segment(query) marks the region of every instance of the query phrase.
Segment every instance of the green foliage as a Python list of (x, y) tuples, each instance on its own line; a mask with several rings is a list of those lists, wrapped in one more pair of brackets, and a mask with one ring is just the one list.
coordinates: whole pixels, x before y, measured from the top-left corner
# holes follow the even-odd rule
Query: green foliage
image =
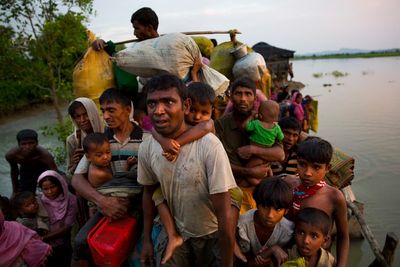
[(65, 163), (66, 155), (66, 151), (65, 142), (68, 136), (72, 133), (74, 129), (72, 121), (68, 118), (68, 119), (64, 121), (67, 123), (60, 124), (62, 123), (57, 123), (54, 125), (44, 126), (39, 129), (40, 133), (44, 136), (55, 136), (59, 142), (63, 144), (62, 146), (50, 147), (47, 148), (53, 155), (55, 159), (57, 166), (64, 166), (66, 162)]
[(334, 71), (330, 74), (332, 75), (336, 78), (347, 76), (348, 76), (348, 73), (347, 72), (343, 73), (337, 70)]
[(322, 55), (318, 56), (314, 54), (315, 55), (307, 56), (296, 56), (295, 55), (294, 60), (315, 59), (337, 59), (358, 58), (363, 58), (384, 57), (391, 57), (400, 56), (400, 49), (396, 49), (387, 51), (382, 51), (376, 52), (378, 51), (373, 51), (368, 53), (364, 53), (344, 54), (340, 54)]
[(68, 100), (72, 98), (72, 72), (75, 65), (87, 48), (86, 35), (86, 30), (83, 24), (86, 20), (86, 16), (92, 13), (92, 0), (65, 0), (61, 1), (45, 0), (0, 0), (1, 7), (0, 12), (0, 47), (2, 56), (0, 60), (0, 72), (2, 79), (0, 83), (0, 113), (13, 110), (6, 102), (17, 103), (16, 106), (49, 100), (53, 102), (59, 122), (62, 123), (63, 118), (60, 111), (59, 104), (61, 100)]
[(316, 78), (321, 78), (323, 75), (323, 73), (313, 73), (313, 77)]

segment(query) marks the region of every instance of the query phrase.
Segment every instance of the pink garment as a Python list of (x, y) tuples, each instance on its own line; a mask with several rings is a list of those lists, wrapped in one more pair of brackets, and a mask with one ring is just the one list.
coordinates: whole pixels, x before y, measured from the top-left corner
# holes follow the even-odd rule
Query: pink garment
[[(259, 107), (262, 102), (268, 100), (268, 98), (264, 95), (262, 91), (258, 89), (256, 89), (256, 99), (254, 103), (254, 108), (252, 109), (258, 112)], [(225, 109), (224, 114), (225, 115), (232, 112), (233, 110), (233, 104), (231, 100), (230, 99)]]
[(17, 259), (21, 257), (27, 265), (29, 267), (43, 266), (48, 255), (51, 254), (51, 247), (47, 244), (41, 241), (36, 233), (28, 228), (16, 222), (9, 222), (4, 220), (3, 214), (0, 210), (0, 266), (11, 266)]
[(297, 120), (300, 120), (298, 121), (303, 122), (304, 118), (304, 111), (303, 106), (295, 101), (297, 96), (299, 93), (297, 92), (293, 94), (291, 101), (291, 105), (293, 105), (293, 112)]
[[(52, 200), (47, 198), (44, 194), (40, 195), (43, 204), (48, 213), (49, 217), (49, 228), (50, 232), (56, 231), (67, 226), (71, 226), (75, 223), (77, 210), (77, 203), (76, 196), (72, 195), (68, 190), (68, 186), (64, 178), (60, 174), (52, 170), (43, 172), (38, 179), (38, 184), (45, 176), (51, 176), (59, 180), (62, 186), (62, 193), (56, 199)], [(69, 235), (55, 239), (48, 242), (54, 247), (69, 242)]]
[(147, 115), (143, 117), (142, 124), (139, 126), (143, 129), (150, 132), (152, 130), (153, 126), (149, 115)]

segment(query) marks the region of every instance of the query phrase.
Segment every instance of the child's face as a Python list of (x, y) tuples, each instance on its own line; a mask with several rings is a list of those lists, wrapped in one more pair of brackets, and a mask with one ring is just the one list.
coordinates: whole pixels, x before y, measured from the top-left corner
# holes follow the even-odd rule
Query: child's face
[(190, 109), (186, 110), (185, 115), (185, 120), (188, 124), (192, 125), (196, 125), (198, 123), (203, 121), (207, 121), (211, 119), (212, 111), (213, 107), (212, 107), (211, 103), (204, 104), (197, 102), (192, 102)]
[(91, 146), (88, 153), (86, 154), (88, 160), (93, 164), (99, 167), (108, 167), (111, 161), (111, 156), (110, 144), (107, 142), (103, 142), (103, 144), (99, 145), (96, 146), (92, 145)]
[(43, 193), (48, 199), (53, 200), (57, 198), (62, 192), (62, 190), (58, 185), (53, 183), (53, 182), (47, 180), (43, 182), (41, 188)]
[(283, 217), (287, 212), (287, 209), (283, 209), (283, 208), (278, 209), (274, 207), (263, 207), (262, 205), (258, 205), (257, 207), (260, 220), (265, 227), (270, 228), (274, 227)]
[(32, 197), (26, 200), (22, 205), (20, 210), (21, 212), (22, 213), (26, 215), (36, 215), (38, 211), (39, 207), (36, 199), (33, 195)]
[(314, 185), (321, 181), (329, 170), (329, 165), (327, 164), (318, 163), (314, 162), (310, 162), (304, 159), (300, 158), (298, 158), (298, 162), (297, 169), (299, 175), (302, 183), (304, 186), (309, 187)]
[(322, 246), (327, 240), (328, 238), (319, 228), (304, 222), (297, 222), (295, 230), (295, 241), (299, 252), (301, 256), (308, 257), (315, 255)]

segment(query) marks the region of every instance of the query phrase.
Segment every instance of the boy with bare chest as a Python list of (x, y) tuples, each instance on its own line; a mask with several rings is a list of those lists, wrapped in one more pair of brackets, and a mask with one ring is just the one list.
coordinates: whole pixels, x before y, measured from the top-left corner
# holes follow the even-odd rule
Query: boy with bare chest
[(337, 228), (336, 256), (337, 260), (337, 266), (346, 266), (349, 248), (349, 239), (347, 217), (347, 208), (344, 196), (339, 190), (328, 185), (324, 179), (325, 174), (329, 171), (331, 158), (332, 158), (333, 149), (330, 143), (318, 137), (309, 137), (299, 145), (297, 153), (298, 159), (298, 172), (300, 179), (289, 179), (294, 189), (293, 207), (291, 211), (291, 218), (295, 219), (299, 211), (304, 208), (309, 207), (320, 209), (326, 213), (331, 217)]

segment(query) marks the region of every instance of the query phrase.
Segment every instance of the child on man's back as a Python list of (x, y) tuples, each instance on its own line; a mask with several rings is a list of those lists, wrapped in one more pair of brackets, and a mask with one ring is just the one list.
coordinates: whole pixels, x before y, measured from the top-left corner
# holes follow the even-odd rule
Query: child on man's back
[(311, 207), (321, 209), (331, 217), (336, 225), (337, 231), (336, 253), (337, 265), (342, 267), (346, 266), (349, 248), (349, 238), (347, 216), (347, 208), (345, 198), (341, 191), (325, 183), (324, 176), (329, 171), (333, 150), (330, 143), (318, 137), (309, 137), (299, 144), (297, 152), (298, 160), (298, 172), (300, 179), (296, 178), (286, 178), (292, 185), (294, 189), (293, 206), (290, 215), (295, 220), (300, 210), (307, 207)]
[(250, 210), (240, 216), (238, 224), (238, 235), (237, 240), (243, 255), (239, 258), (243, 261), (248, 261), (248, 266), (263, 266), (271, 262), (278, 265), (287, 259), (287, 254), (283, 251), (282, 247), (286, 246), (291, 239), (293, 232), (294, 224), (290, 221), (283, 217), (288, 211), (292, 204), (292, 191), (290, 185), (278, 177), (274, 176), (266, 179), (257, 185), (253, 193), (253, 197), (257, 204), (257, 209)]
[(45, 236), (49, 231), (49, 221), (48, 214), (41, 202), (40, 198), (37, 198), (32, 192), (28, 191), (24, 191), (16, 194), (12, 199), (12, 207), (17, 214), (16, 221), (38, 233), (39, 236)]
[[(249, 138), (252, 144), (264, 147), (270, 147), (274, 145), (277, 141), (282, 141), (284, 137), (283, 133), (280, 127), (277, 122), (279, 116), (280, 110), (279, 105), (276, 101), (268, 100), (261, 103), (258, 112), (258, 119), (254, 119), (253, 120), (254, 116), (250, 116), (247, 120), (244, 121), (243, 125), (246, 131), (250, 133)], [(263, 159), (256, 157), (251, 157), (245, 166), (252, 167), (266, 163)], [(254, 186), (258, 184), (262, 180), (253, 178), (250, 178), (246, 180), (250, 183), (249, 186)], [(272, 176), (272, 171), (270, 171), (269, 176)]]
[[(179, 153), (180, 146), (194, 141), (213, 131), (214, 133), (214, 124), (212, 119), (211, 119), (214, 107), (214, 102), (216, 98), (214, 90), (209, 85), (199, 82), (192, 82), (187, 89), (187, 94), (188, 98), (191, 102), (190, 108), (185, 111), (185, 123), (194, 126), (184, 133), (175, 140), (171, 139), (167, 139), (162, 137), (154, 131), (152, 131), (153, 136), (160, 144), (164, 151), (163, 155), (170, 161), (175, 161)], [(161, 263), (164, 264), (173, 254), (174, 250), (182, 244), (183, 240), (177, 231), (173, 223), (172, 216), (168, 206), (163, 197), (160, 188), (154, 192), (153, 198), (158, 210), (168, 236), (168, 244)], [(242, 196), (241, 190), (237, 187), (229, 190), (231, 197), (231, 218), (235, 226), (238, 219)], [(235, 253), (239, 249), (235, 247)]]
[(305, 208), (300, 210), (295, 223), (295, 233), (294, 235), (296, 244), (292, 248), (288, 250), (288, 262), (283, 263), (282, 267), (296, 266), (317, 267), (333, 267), (336, 263), (332, 254), (323, 248), (323, 245), (327, 243), (329, 239), (329, 235), (331, 227), (331, 219), (324, 211), (314, 208)]

